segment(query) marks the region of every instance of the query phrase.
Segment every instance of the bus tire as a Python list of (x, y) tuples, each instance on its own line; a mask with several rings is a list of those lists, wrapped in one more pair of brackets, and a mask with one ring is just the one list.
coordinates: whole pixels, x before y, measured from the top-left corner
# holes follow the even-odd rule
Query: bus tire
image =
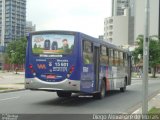
[(57, 91), (57, 96), (60, 97), (71, 97), (71, 94), (73, 93), (69, 92), (61, 91)]
[(127, 85), (126, 81), (127, 83), (127, 78), (125, 78), (124, 83), (124, 87), (121, 87), (120, 90), (121, 92), (125, 92), (126, 90), (126, 83)]
[(105, 97), (106, 93), (106, 89), (105, 82), (103, 79), (102, 81), (100, 89), (100, 92), (97, 93), (92, 96), (97, 99), (101, 99)]

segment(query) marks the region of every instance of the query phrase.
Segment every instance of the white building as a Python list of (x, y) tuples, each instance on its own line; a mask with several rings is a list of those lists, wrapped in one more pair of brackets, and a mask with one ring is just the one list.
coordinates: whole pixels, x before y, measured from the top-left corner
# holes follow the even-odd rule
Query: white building
[(35, 24), (33, 25), (31, 21), (27, 21), (26, 24), (26, 34), (30, 33), (28, 32), (32, 32), (36, 31), (36, 25)]
[(124, 15), (124, 10), (127, 6), (128, 8), (128, 2), (130, 1), (126, 0), (112, 0), (112, 16), (119, 16)]
[(128, 45), (129, 43), (129, 26), (128, 28), (129, 21), (128, 23), (129, 17), (127, 16), (112, 16), (114, 17), (106, 18), (105, 21), (105, 26), (104, 30), (105, 30), (104, 38), (106, 41), (119, 46)]
[[(144, 28), (145, 22), (145, 0), (135, 0), (135, 31), (134, 40), (135, 38), (135, 41), (139, 34), (140, 35), (144, 35), (145, 27)], [(150, 36), (154, 35), (158, 35), (159, 27), (159, 0), (150, 0), (150, 30), (149, 34)]]
[(130, 15), (133, 16), (134, 16), (135, 4), (135, 0), (112, 0), (112, 16), (121, 16), (125, 14), (124, 12), (126, 12), (124, 10), (129, 7), (131, 8), (130, 11)]
[(132, 0), (112, 0), (112, 17), (106, 18), (104, 24), (104, 40), (108, 42), (112, 43), (119, 46), (133, 45), (134, 43), (134, 1)]

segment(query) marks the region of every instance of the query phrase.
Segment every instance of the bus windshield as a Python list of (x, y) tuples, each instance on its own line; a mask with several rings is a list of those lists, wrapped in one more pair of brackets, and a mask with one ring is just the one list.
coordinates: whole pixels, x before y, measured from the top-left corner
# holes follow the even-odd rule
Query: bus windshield
[(32, 53), (37, 55), (42, 54), (54, 54), (52, 55), (57, 54), (71, 54), (74, 46), (74, 35), (70, 35), (56, 34), (39, 34), (37, 35), (32, 35)]

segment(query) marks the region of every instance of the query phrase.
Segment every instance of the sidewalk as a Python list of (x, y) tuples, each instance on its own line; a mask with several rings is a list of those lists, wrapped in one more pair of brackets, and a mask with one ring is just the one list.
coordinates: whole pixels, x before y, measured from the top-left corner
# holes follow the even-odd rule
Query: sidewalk
[[(132, 80), (142, 80), (142, 76), (141, 78), (137, 73), (132, 73)], [(156, 74), (156, 78), (154, 78), (153, 79), (152, 74), (148, 74), (149, 81), (150, 80), (158, 80), (156, 79), (160, 80), (160, 74)]]
[[(160, 108), (160, 93), (158, 94), (150, 100), (149, 99), (148, 106), (148, 110), (149, 110), (155, 107), (156, 108)], [(142, 107), (138, 109), (131, 114), (142, 114)]]
[[(149, 110), (155, 107), (156, 108), (160, 108), (160, 90), (159, 93), (150, 99), (148, 101), (148, 110)], [(156, 74), (156, 78), (152, 78), (152, 76), (150, 73), (148, 76), (149, 78), (147, 79), (152, 80), (160, 80), (160, 74)], [(133, 112), (132, 114), (142, 114), (142, 107), (140, 107), (140, 108)], [(134, 74), (132, 78), (132, 80), (142, 80), (142, 78), (139, 78), (139, 76), (135, 74)]]
[(0, 93), (5, 92), (13, 91), (22, 90), (24, 89), (24, 72), (18, 72), (18, 74), (17, 74), (13, 72), (2, 72), (1, 70), (0, 75)]

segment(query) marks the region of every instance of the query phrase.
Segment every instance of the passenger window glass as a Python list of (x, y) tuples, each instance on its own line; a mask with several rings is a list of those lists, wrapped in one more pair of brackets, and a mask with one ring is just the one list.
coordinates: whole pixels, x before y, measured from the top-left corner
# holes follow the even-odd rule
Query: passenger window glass
[(86, 64), (92, 64), (93, 62), (93, 44), (91, 42), (84, 40), (83, 43), (83, 63)]
[(113, 65), (113, 49), (109, 49), (109, 64), (112, 65)]
[(101, 50), (100, 61), (101, 64), (108, 65), (108, 56), (107, 52), (108, 52), (107, 48), (105, 46), (101, 46)]

